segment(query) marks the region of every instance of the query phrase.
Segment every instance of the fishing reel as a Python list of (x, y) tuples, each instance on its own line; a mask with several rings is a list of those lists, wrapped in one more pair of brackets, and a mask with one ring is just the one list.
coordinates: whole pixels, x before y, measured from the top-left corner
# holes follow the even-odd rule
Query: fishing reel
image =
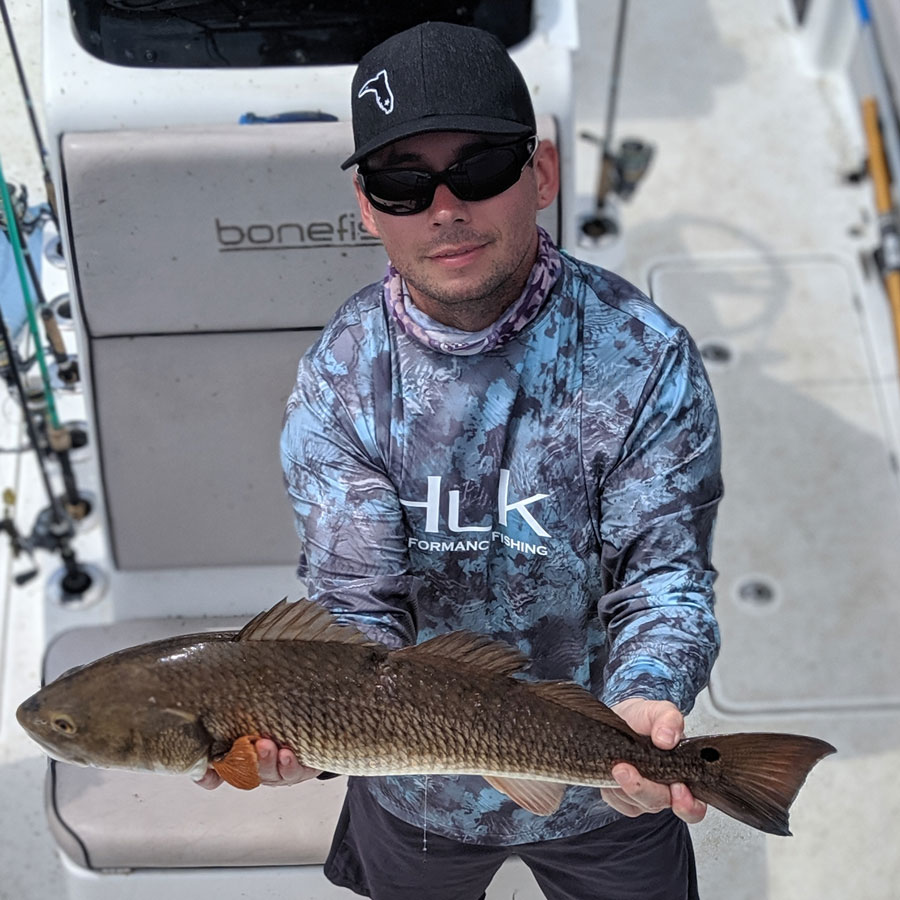
[[(23, 586), (33, 580), (39, 573), (34, 551), (41, 550), (59, 556), (63, 564), (48, 580), (46, 587), (47, 593), (58, 606), (85, 606), (94, 603), (104, 595), (107, 581), (102, 571), (96, 566), (79, 562), (71, 545), (75, 532), (75, 524), (69, 506), (59, 499), (54, 506), (42, 510), (37, 516), (31, 534), (26, 536), (19, 531), (14, 518), (16, 492), (8, 486), (3, 492), (3, 515), (0, 519), (0, 532), (8, 537), (13, 563), (24, 555), (29, 559), (30, 567), (13, 574), (13, 581), (18, 586)], [(59, 506), (64, 506), (66, 513), (60, 513)]]
[[(7, 188), (10, 198), (13, 211), (18, 223), (23, 223), (27, 214), (28, 207), (27, 190), (24, 185), (17, 185), (7, 182)], [(10, 236), (9, 225), (4, 207), (0, 204), (0, 228), (9, 239)]]
[(618, 235), (620, 228), (611, 199), (613, 195), (624, 201), (631, 199), (639, 184), (646, 175), (654, 154), (654, 149), (652, 145), (638, 138), (628, 138), (621, 141), (617, 152), (613, 153), (607, 146), (607, 141), (589, 132), (581, 132), (581, 137), (600, 147), (599, 171), (594, 214), (581, 222), (581, 230), (584, 235), (595, 241)]
[[(45, 205), (30, 213), (28, 191), (26, 185), (7, 182), (6, 184), (17, 225), (20, 233), (29, 236), (44, 222), (52, 218), (50, 211)], [(11, 241), (9, 226), (4, 208), (0, 204), (0, 229)]]
[(13, 516), (16, 499), (16, 494), (14, 490), (8, 487), (3, 492), (3, 516), (0, 520), (0, 531), (8, 536), (13, 561), (17, 561), (23, 553), (28, 557), (32, 565), (30, 569), (13, 575), (13, 580), (19, 587), (32, 580), (39, 573), (33, 558), (34, 546), (30, 540), (24, 537), (19, 531)]
[[(74, 388), (81, 379), (77, 356), (68, 352), (58, 324), (56, 310), (47, 302), (35, 264), (32, 260), (27, 238), (43, 223), (52, 219), (50, 208), (42, 205), (29, 216), (28, 195), (26, 186), (6, 183), (15, 227), (11, 231), (4, 206), (0, 208), (0, 227), (12, 244), (14, 240), (30, 276), (31, 285), (38, 299), (38, 310), (50, 349), (54, 358), (60, 388)], [(21, 371), (28, 371), (36, 360), (34, 355), (31, 359), (16, 361)], [(9, 378), (5, 368), (11, 363), (8, 352), (0, 361), (4, 376), (9, 384)]]

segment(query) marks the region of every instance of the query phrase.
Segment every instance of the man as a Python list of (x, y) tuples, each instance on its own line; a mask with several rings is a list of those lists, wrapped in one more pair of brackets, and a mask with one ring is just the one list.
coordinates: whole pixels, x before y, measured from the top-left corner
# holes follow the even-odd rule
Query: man
[[(560, 253), (535, 223), (536, 212), (552, 203), (559, 187), (556, 147), (537, 138), (531, 100), (521, 75), (498, 40), (476, 29), (431, 22), (390, 38), (361, 60), (352, 87), (355, 151), (343, 166), (357, 165), (356, 190), (364, 226), (382, 240), (390, 260), (385, 281), (363, 289), (345, 304), (301, 362), (282, 437), (282, 458), (302, 545), (300, 571), (311, 597), (378, 640), (396, 647), (462, 628), (519, 646), (531, 659), (534, 678), (574, 680), (585, 686), (660, 747), (671, 748), (683, 737), (683, 715), (706, 682), (719, 642), (712, 607), (711, 532), (720, 491), (718, 431), (714, 403), (697, 351), (684, 331), (627, 282)], [(695, 898), (696, 882), (687, 823), (701, 820), (706, 808), (684, 786), (647, 783), (630, 765), (615, 768), (618, 789), (569, 788), (559, 811), (545, 818), (528, 813), (477, 777), (352, 779), (325, 873), (332, 881), (374, 898), (477, 900), (504, 859), (513, 852), (529, 864), (547, 898)], [(260, 742), (260, 774), (268, 784), (294, 783), (318, 774), (269, 742)]]

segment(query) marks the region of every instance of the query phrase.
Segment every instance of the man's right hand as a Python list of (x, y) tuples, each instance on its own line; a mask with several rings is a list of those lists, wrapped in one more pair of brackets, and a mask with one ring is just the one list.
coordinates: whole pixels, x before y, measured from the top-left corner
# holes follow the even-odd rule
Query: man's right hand
[[(254, 744), (258, 757), (258, 770), (262, 784), (268, 786), (283, 786), (296, 784), (317, 777), (322, 771), (304, 766), (299, 762), (293, 752), (285, 748), (279, 748), (272, 740), (260, 739)], [(210, 790), (217, 788), (224, 780), (210, 767), (202, 778), (198, 779), (196, 783), (203, 788)]]

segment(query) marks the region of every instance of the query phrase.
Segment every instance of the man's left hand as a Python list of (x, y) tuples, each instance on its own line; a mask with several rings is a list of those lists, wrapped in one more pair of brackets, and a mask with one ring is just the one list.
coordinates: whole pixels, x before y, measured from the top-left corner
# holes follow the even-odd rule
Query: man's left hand
[[(670, 807), (676, 816), (691, 824), (701, 821), (706, 813), (706, 804), (696, 799), (684, 784), (663, 785), (643, 778), (635, 767), (625, 763), (618, 763), (611, 772), (620, 787), (600, 789), (603, 799), (616, 810), (629, 817), (636, 817), (646, 813), (655, 813)], [(641, 698), (629, 698), (611, 708), (638, 733), (649, 735), (654, 745), (662, 749), (673, 749), (684, 738), (684, 719), (679, 709), (670, 701), (654, 701)]]

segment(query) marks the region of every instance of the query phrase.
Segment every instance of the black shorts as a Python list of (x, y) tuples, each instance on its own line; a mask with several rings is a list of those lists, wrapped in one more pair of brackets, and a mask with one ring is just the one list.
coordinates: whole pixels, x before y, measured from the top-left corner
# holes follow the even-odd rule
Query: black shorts
[(514, 854), (526, 862), (547, 900), (698, 900), (695, 864), (688, 826), (669, 811), (618, 820), (602, 828), (575, 837), (511, 846), (469, 845), (430, 833), (423, 849), (423, 831), (391, 815), (374, 800), (359, 779), (350, 779), (347, 794), (324, 871), (330, 882), (377, 900), (481, 900), (491, 879), (506, 859)]

